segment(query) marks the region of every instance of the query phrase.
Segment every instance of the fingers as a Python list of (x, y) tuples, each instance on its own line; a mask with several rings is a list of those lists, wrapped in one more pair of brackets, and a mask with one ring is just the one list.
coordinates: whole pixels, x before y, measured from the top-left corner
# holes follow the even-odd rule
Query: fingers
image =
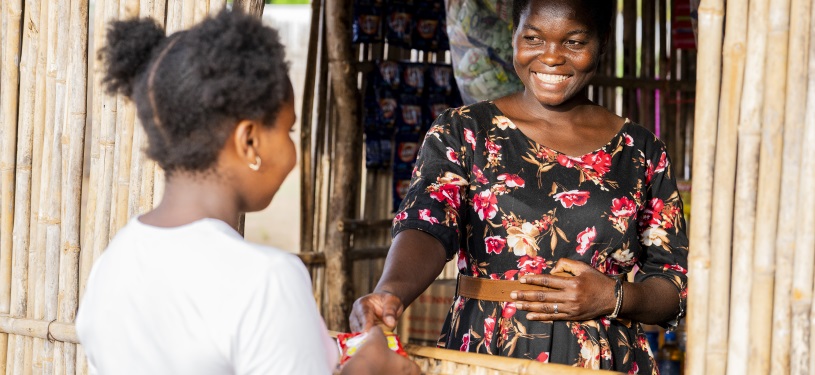
[(583, 262), (566, 258), (561, 258), (555, 265), (549, 274), (568, 273), (577, 276), (581, 274), (586, 268), (591, 268), (589, 265)]
[[(567, 305), (563, 303), (554, 303), (548, 302), (544, 303), (536, 302), (531, 303), (524, 303), (524, 310), (530, 311), (525, 315), (528, 320), (547, 321), (562, 320), (569, 320), (570, 312)], [(519, 306), (518, 310), (522, 310)]]
[(396, 325), (398, 316), (401, 314), (401, 304), (398, 300), (394, 301), (395, 298), (388, 298), (386, 302), (383, 307), (382, 322), (388, 329), (393, 330)]
[(572, 277), (566, 276), (539, 274), (534, 275), (530, 274), (519, 277), (519, 281), (524, 284), (537, 285), (555, 289), (565, 289), (572, 286)]

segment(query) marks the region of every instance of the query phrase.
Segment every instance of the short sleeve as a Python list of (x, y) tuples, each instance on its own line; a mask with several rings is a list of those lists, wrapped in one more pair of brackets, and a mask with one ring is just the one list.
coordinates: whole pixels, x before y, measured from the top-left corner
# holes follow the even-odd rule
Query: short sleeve
[(473, 120), (467, 116), (466, 106), (456, 109), (449, 109), (437, 118), (427, 133), (419, 152), (407, 195), (396, 214), (392, 230), (393, 237), (406, 229), (416, 229), (427, 233), (439, 240), (445, 249), (447, 260), (451, 259), (458, 252), (462, 238), (461, 223), (465, 222), (464, 218), (468, 204), (466, 199), (468, 186), (469, 166), (475, 146), (474, 131), (467, 126), (467, 122)]
[(639, 269), (634, 279), (639, 282), (651, 277), (661, 277), (673, 283), (679, 292), (680, 306), (677, 316), (671, 321), (667, 323), (667, 327), (675, 328), (685, 313), (687, 290), (687, 271), (688, 241), (683, 213), (683, 206), (675, 180), (672, 176), (669, 158), (664, 145), (661, 141), (655, 140), (653, 151), (646, 159), (646, 169), (644, 199), (638, 214), (638, 233), (643, 252), (638, 262)]
[(233, 344), (232, 353), (235, 374), (257, 375), (264, 374), (330, 374), (334, 369), (337, 356), (336, 350), (331, 351), (333, 345), (312, 296), (311, 283), (306, 269), (298, 259), (287, 255), (284, 262), (275, 261), (260, 281), (241, 318)]

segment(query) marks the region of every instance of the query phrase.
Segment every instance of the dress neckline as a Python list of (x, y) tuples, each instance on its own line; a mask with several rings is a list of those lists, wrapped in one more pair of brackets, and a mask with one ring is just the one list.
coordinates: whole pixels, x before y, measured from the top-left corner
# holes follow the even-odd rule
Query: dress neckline
[(498, 108), (494, 101), (490, 101), (488, 102), (495, 111), (501, 116), (505, 118), (513, 124), (515, 132), (516, 131), (528, 141), (536, 146), (553, 152), (558, 155), (562, 155), (568, 158), (575, 159), (581, 159), (587, 156), (595, 154), (600, 151), (604, 151), (626, 132), (626, 130), (631, 123), (630, 119), (626, 118), (624, 124), (619, 130), (606, 144), (595, 150), (578, 156), (573, 156), (539, 143), (528, 136), (510, 119), (506, 117), (502, 110)]

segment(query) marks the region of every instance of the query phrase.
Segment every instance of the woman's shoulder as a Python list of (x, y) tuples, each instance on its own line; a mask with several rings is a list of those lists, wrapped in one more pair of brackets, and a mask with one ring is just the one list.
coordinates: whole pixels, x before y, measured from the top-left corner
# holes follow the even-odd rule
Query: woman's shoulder
[(626, 122), (623, 126), (620, 132), (625, 138), (627, 143), (643, 151), (646, 156), (660, 151), (664, 151), (666, 145), (651, 130), (626, 118)]

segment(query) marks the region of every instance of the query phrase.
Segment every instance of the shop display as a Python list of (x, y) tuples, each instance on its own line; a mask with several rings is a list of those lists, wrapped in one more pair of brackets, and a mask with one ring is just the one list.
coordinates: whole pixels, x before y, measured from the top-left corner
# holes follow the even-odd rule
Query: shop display
[(461, 99), (453, 75), (453, 69), (450, 65), (384, 61), (375, 62), (375, 67), (367, 77), (367, 84), (364, 96), (364, 127), (366, 147), (366, 167), (370, 170), (392, 168), (394, 176), (393, 193), (393, 210), (397, 208), (408, 189), (417, 154), (424, 134), (433, 122), (444, 110), (462, 105)]
[(447, 18), (444, 12), (444, 0), (398, 0), (385, 2), (381, 0), (357, 0), (354, 5), (353, 43), (367, 43), (387, 41), (389, 45), (409, 49), (433, 52), (441, 52), (447, 50), (449, 45), (446, 29)]

